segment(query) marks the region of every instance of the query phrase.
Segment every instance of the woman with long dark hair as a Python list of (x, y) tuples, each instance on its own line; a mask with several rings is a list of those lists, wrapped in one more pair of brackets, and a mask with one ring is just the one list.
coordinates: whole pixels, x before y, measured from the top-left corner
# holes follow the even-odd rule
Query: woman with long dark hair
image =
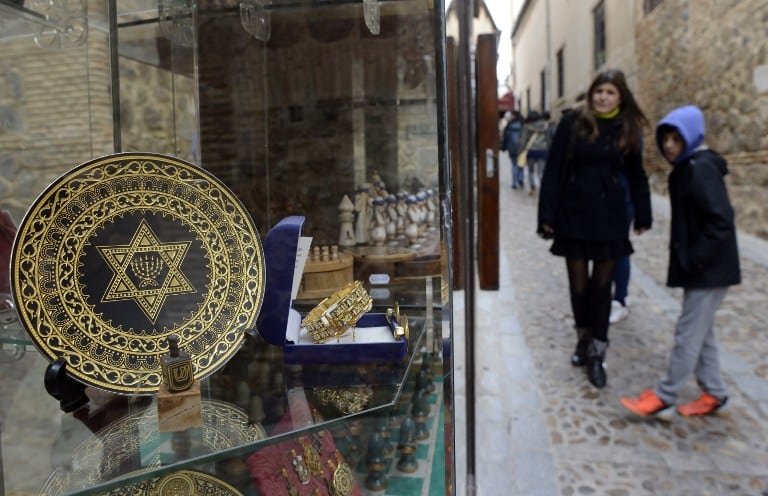
[(642, 128), (648, 121), (628, 87), (624, 74), (617, 69), (599, 73), (590, 86), (583, 107), (564, 116), (559, 123), (550, 148), (539, 197), (538, 234), (546, 239), (554, 239), (550, 252), (566, 259), (571, 303), (578, 342), (570, 362), (575, 366), (586, 366), (587, 379), (597, 388), (604, 387), (607, 380), (604, 362), (608, 341), (609, 318), (611, 307), (611, 285), (617, 260), (634, 252), (627, 233), (627, 208), (624, 188), (620, 179), (622, 174), (626, 177), (634, 210), (634, 231), (639, 234), (650, 228), (652, 223), (649, 186), (642, 162)]

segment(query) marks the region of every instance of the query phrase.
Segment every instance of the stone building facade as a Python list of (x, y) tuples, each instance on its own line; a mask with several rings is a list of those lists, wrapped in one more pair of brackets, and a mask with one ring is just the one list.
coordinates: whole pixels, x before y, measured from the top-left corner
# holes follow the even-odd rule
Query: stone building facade
[[(674, 106), (695, 102), (706, 113), (708, 127), (707, 143), (725, 156), (730, 166), (728, 181), (740, 228), (762, 237), (768, 237), (768, 3), (761, 0), (663, 0), (651, 10), (641, 2), (636, 8), (644, 10), (636, 26), (636, 37), (639, 97), (651, 121), (655, 122)], [(663, 191), (666, 187), (666, 166), (656, 150), (653, 136), (647, 138), (647, 167), (651, 173), (654, 190)]]
[[(514, 24), (513, 41), (515, 92), (525, 107), (549, 109), (555, 117), (585, 91), (597, 71), (607, 68), (619, 68), (625, 72), (630, 86), (652, 124), (675, 106), (694, 103), (704, 110), (708, 123), (708, 144), (725, 155), (730, 165), (729, 186), (740, 229), (768, 238), (768, 12), (768, 3), (761, 0), (595, 0), (571, 3), (563, 0), (526, 0)], [(668, 167), (658, 153), (651, 125), (645, 136), (645, 160), (653, 190), (665, 193)], [(596, 36), (600, 30), (604, 36), (603, 64), (595, 64)], [(604, 23), (601, 29), (594, 27), (599, 17)], [(558, 88), (558, 77), (562, 82), (562, 92)], [(563, 55), (558, 65), (558, 53)]]

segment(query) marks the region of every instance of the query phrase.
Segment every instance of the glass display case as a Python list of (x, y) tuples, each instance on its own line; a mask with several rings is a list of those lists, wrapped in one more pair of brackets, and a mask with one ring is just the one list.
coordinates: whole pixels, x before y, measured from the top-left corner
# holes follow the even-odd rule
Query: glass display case
[[(430, 0), (242, 0), (48, 0), (0, 1), (0, 212), (8, 225), (0, 225), (0, 264), (11, 267), (13, 231), (48, 186), (80, 163), (122, 152), (151, 153), (178, 158), (215, 176), (235, 195), (263, 238), (287, 216), (303, 216), (302, 236), (312, 239), (290, 306), (303, 316), (348, 282), (360, 281), (372, 300), (371, 314), (399, 313), (407, 320), (407, 350), (403, 359), (344, 363), (304, 363), (285, 360), (284, 347), (267, 338), (255, 321), (247, 326), (240, 347), (225, 364), (199, 381), (200, 422), (192, 427), (159, 423), (158, 394), (121, 394), (86, 386), (87, 404), (68, 412), (44, 381), (51, 362), (18, 318), (22, 295), (12, 298), (7, 270), (0, 273), (0, 448), (0, 494), (231, 494), (254, 495), (451, 494), (453, 486), (453, 390), (451, 354), (450, 205), (446, 205), (447, 183), (444, 95), (444, 5)], [(293, 277), (291, 270), (266, 273), (266, 277)]]

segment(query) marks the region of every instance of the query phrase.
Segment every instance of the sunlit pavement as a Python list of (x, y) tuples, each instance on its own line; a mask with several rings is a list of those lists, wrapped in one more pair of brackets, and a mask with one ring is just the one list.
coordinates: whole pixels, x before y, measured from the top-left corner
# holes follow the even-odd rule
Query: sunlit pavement
[[(575, 341), (572, 324), (564, 260), (549, 254), (549, 243), (535, 236), (537, 196), (510, 188), (509, 158), (502, 152), (500, 163), (500, 291), (477, 291), (475, 344), (476, 436), (475, 488), (478, 495), (713, 495), (760, 495), (768, 489), (768, 350), (768, 304), (768, 243), (740, 233), (743, 284), (731, 289), (717, 316), (716, 328), (722, 344), (721, 364), (730, 392), (729, 407), (716, 416), (692, 419), (677, 417), (670, 422), (632, 417), (618, 404), (619, 395), (636, 394), (657, 381), (665, 369), (682, 291), (665, 288), (669, 207), (665, 197), (654, 197), (654, 229), (631, 239), (635, 248), (629, 294), (632, 302), (628, 318), (611, 327), (607, 357), (608, 387), (598, 391), (588, 384), (582, 369), (572, 367), (568, 360)], [(463, 446), (465, 442), (463, 366), (463, 291), (454, 295), (455, 317), (457, 424), (457, 494), (468, 494)], [(699, 394), (692, 378), (679, 401), (689, 401)]]

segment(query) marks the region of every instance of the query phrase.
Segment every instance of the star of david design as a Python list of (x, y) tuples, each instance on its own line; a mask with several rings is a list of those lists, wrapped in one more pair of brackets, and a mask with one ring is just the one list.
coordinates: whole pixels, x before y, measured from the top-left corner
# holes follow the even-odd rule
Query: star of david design
[(102, 302), (134, 300), (150, 321), (154, 323), (167, 297), (172, 294), (195, 293), (195, 289), (180, 269), (192, 241), (162, 243), (143, 219), (128, 245), (96, 246), (100, 253), (114, 274), (107, 290), (102, 298)]

